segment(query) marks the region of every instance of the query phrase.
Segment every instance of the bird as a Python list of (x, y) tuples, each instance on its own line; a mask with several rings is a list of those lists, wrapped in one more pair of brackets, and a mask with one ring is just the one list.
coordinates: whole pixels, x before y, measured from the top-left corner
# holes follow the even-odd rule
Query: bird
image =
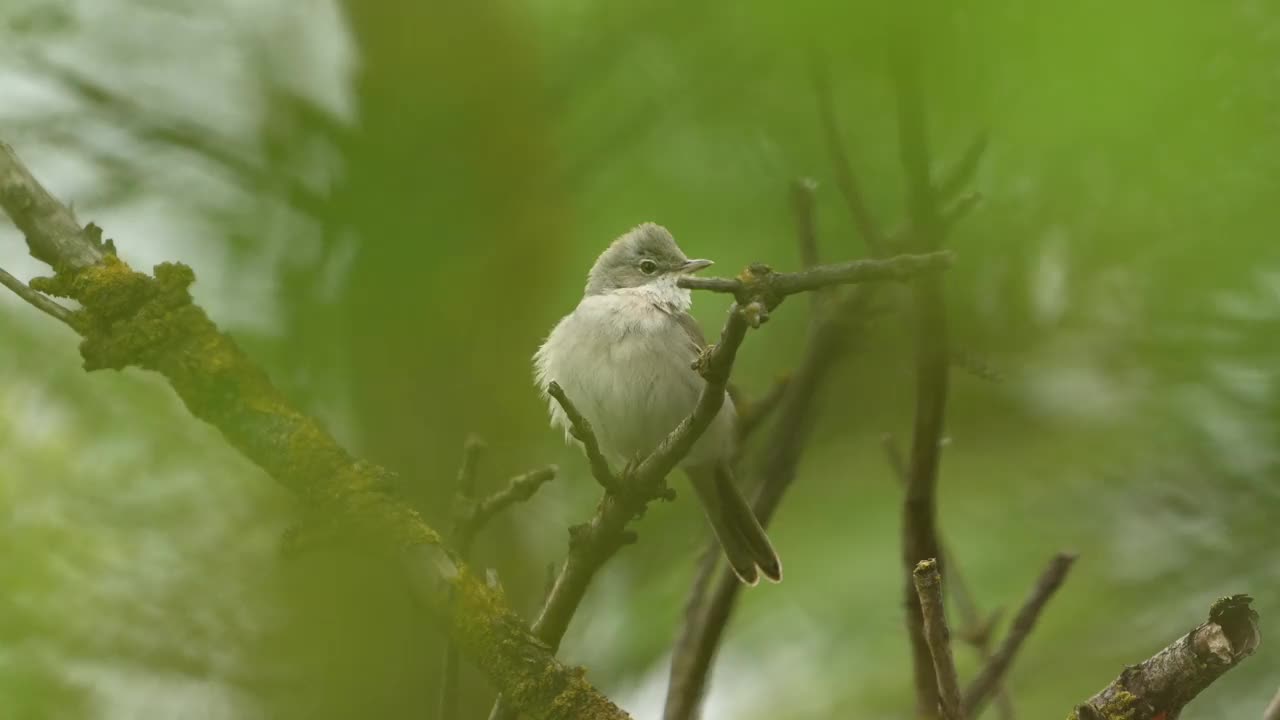
[[(701, 327), (691, 314), (691, 291), (678, 286), (678, 278), (713, 265), (712, 261), (687, 257), (666, 227), (647, 221), (618, 236), (599, 256), (588, 273), (582, 299), (571, 313), (561, 318), (533, 356), (534, 379), (549, 407), (552, 426), (564, 430), (566, 442), (579, 445), (567, 415), (547, 390), (554, 381), (590, 423), (603, 455), (612, 462), (629, 464), (648, 456), (694, 409), (705, 382), (693, 365), (707, 345)], [(688, 478), (734, 575), (746, 585), (756, 585), (761, 575), (772, 582), (781, 582), (782, 565), (767, 534), (737, 487), (731, 462), (736, 434), (736, 409), (727, 392), (719, 412), (679, 465)]]

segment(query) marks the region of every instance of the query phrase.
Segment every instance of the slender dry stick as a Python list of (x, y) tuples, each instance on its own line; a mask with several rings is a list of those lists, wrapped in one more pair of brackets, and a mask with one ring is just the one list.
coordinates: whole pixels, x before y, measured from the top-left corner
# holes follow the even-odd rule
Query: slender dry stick
[(951, 646), (949, 630), (946, 619), (942, 591), (942, 582), (937, 559), (928, 559), (919, 563), (913, 571), (913, 581), (922, 608), (925, 634), (930, 648), (935, 674), (938, 680), (939, 708), (942, 720), (964, 720), (965, 716), (963, 709), (958, 677)]
[(74, 328), (73, 319), (73, 311), (56, 302), (47, 296), (33, 289), (25, 283), (4, 270), (0, 268), (0, 284), (8, 288), (23, 300), (50, 316)]
[[(942, 278), (936, 277), (918, 279), (913, 287), (916, 322), (916, 409), (903, 512), (902, 558), (905, 575), (904, 595), (907, 607), (907, 627), (912, 653), (918, 713), (925, 718), (935, 715), (938, 704), (937, 683), (923, 625), (923, 615), (911, 575), (917, 563), (940, 555), (936, 523), (936, 493), (941, 439), (943, 435), (948, 388), (949, 355)], [(938, 211), (930, 171), (930, 156), (923, 99), (920, 89), (915, 48), (902, 42), (892, 61), (899, 133), (899, 150), (907, 181), (907, 195), (914, 247), (933, 251), (942, 246), (946, 227)]]
[(1268, 705), (1263, 715), (1263, 720), (1280, 720), (1280, 690), (1276, 694)]
[(1075, 554), (1059, 553), (1050, 562), (1037, 581), (1032, 591), (1015, 616), (1007, 635), (998, 649), (969, 684), (964, 695), (964, 707), (968, 715), (975, 718), (982, 712), (985, 703), (999, 686), (1022, 645), (1033, 629), (1042, 610), (1061, 585), (1076, 559)]
[(1127, 666), (1115, 680), (1073, 711), (1068, 720), (1156, 720), (1177, 718), (1185, 707), (1201, 692), (1216, 680), (1256, 651), (1260, 641), (1257, 612), (1250, 607), (1252, 599), (1247, 594), (1220, 598), (1211, 606), (1208, 620), (1148, 659), (1136, 665)]
[[(998, 612), (986, 619), (982, 618), (954, 555), (939, 536), (940, 552), (948, 571), (948, 588), (964, 626), (957, 634), (976, 650), (980, 660), (985, 664), (991, 659), (991, 634)], [(894, 476), (903, 487), (908, 479), (906, 461), (892, 434), (886, 433), (882, 435), (882, 445)], [(1004, 683), (999, 683), (995, 689), (997, 706), (1003, 720), (1012, 720), (1014, 713), (1011, 697)]]
[(826, 139), (827, 148), (832, 160), (837, 185), (844, 199), (854, 225), (873, 255), (883, 255), (886, 251), (886, 244), (874, 214), (866, 201), (845, 149), (835, 111), (828, 73), (825, 64), (819, 59), (814, 62), (814, 81), (819, 113)]
[(81, 303), (75, 326), (84, 339), (80, 347), (86, 370), (135, 366), (163, 374), (194, 416), (218, 428), (229, 443), (303, 501), (311, 511), (338, 518), (352, 530), (379, 542), (401, 562), (413, 597), (450, 632), (460, 650), (498, 686), (512, 693), (512, 701), (530, 718), (553, 720), (624, 720), (629, 716), (595, 689), (579, 672), (561, 664), (494, 591), (481, 582), (411, 507), (388, 491), (399, 482), (391, 471), (348, 454), (316, 420), (300, 412), (192, 300), (188, 289), (195, 276), (186, 266), (165, 263), (156, 267), (154, 277), (134, 271), (117, 257), (96, 226), (81, 227), (69, 210), (40, 185), (8, 146), (0, 142), (0, 205), (25, 235), (30, 252), (58, 272), (34, 289), (71, 297)]

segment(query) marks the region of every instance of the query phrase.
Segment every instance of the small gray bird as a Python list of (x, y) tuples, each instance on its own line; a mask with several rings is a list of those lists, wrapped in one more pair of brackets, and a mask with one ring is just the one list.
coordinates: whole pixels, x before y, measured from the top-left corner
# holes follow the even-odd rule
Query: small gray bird
[[(552, 425), (564, 429), (567, 441), (573, 442), (568, 418), (545, 390), (555, 380), (592, 425), (603, 453), (616, 464), (646, 457), (693, 410), (705, 382), (691, 366), (707, 343), (697, 322), (688, 312), (692, 301), (690, 292), (677, 286), (678, 277), (710, 266), (712, 261), (688, 259), (665, 228), (645, 222), (618, 238), (601, 254), (590, 270), (584, 296), (574, 311), (559, 322), (534, 357), (536, 381), (549, 403)], [(727, 393), (721, 410), (682, 463), (734, 573), (743, 582), (753, 586), (761, 574), (774, 582), (781, 581), (781, 564), (762, 526), (736, 487), (729, 464), (735, 436), (735, 409)]]

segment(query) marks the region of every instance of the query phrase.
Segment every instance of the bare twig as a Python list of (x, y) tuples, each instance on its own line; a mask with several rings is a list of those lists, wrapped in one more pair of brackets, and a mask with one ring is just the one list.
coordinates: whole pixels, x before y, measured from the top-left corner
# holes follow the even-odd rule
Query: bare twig
[(1220, 598), (1210, 608), (1209, 619), (1150, 658), (1136, 665), (1127, 666), (1115, 681), (1077, 708), (1068, 720), (1085, 720), (1123, 718), (1127, 720), (1153, 720), (1178, 717), (1184, 707), (1211, 684), (1254, 652), (1259, 645), (1258, 614), (1250, 606), (1252, 599), (1247, 594)]
[(764, 422), (777, 407), (784, 396), (791, 379), (788, 374), (777, 378), (766, 393), (761, 397), (749, 402), (738, 402), (737, 407), (738, 412), (737, 445), (740, 452), (750, 437)]
[(482, 498), (476, 507), (471, 520), (471, 533), (478, 532), (486, 523), (503, 510), (519, 502), (530, 500), (542, 485), (554, 479), (558, 473), (558, 466), (551, 465), (513, 477), (506, 486)]
[(548, 384), (547, 393), (556, 400), (569, 420), (573, 437), (581, 443), (591, 469), (593, 476), (606, 491), (615, 492), (619, 489), (619, 481), (600, 449), (598, 441), (588, 420), (582, 415), (557, 382), (553, 381)]
[[(470, 562), (470, 550), (475, 533), (469, 521), (474, 516), (477, 470), (480, 456), (485, 448), (483, 440), (472, 434), (464, 441), (463, 457), (458, 473), (453, 512), (453, 524), (449, 538), (453, 543), (461, 559), (465, 562)], [(447, 639), (444, 653), (439, 708), (439, 717), (443, 720), (453, 720), (457, 717), (458, 689), (460, 674), (457, 645), (451, 639)]]
[(191, 299), (188, 288), (194, 277), (188, 267), (171, 264), (157, 265), (154, 277), (134, 271), (118, 258), (94, 226), (84, 227), (34, 179), (9, 146), (0, 143), (0, 205), (25, 234), (31, 254), (52, 266), (58, 274), (48, 285), (82, 303), (81, 352), (87, 369), (134, 366), (158, 372), (166, 378), (192, 414), (218, 428), (229, 443), (302, 500), (314, 511), (341, 519), (352, 529), (378, 542), (399, 559), (414, 598), (447, 628), (460, 649), (531, 718), (554, 720), (626, 720), (628, 715), (602, 695), (579, 672), (561, 664), (483, 580), (479, 580), (412, 508), (387, 490), (396, 484), (394, 473), (348, 454), (316, 420), (300, 412)]
[[(922, 613), (912, 577), (917, 562), (941, 556), (936, 527), (936, 491), (938, 476), (940, 443), (944, 430), (948, 385), (949, 354), (942, 279), (936, 275), (917, 280), (913, 287), (916, 318), (916, 410), (903, 512), (903, 560), (908, 634), (911, 645), (918, 711), (927, 718), (938, 705), (937, 683), (924, 630)], [(901, 161), (906, 175), (908, 207), (910, 212), (913, 246), (928, 251), (941, 248), (946, 228), (939, 215), (929, 168), (929, 150), (923, 101), (918, 83), (917, 54), (911, 43), (903, 42), (894, 56), (893, 68)]]
[(822, 60), (814, 60), (814, 79), (819, 114), (826, 138), (828, 151), (832, 158), (837, 185), (849, 210), (854, 225), (873, 255), (879, 256), (885, 253), (885, 241), (875, 217), (865, 199), (851, 165), (840, 134), (838, 121), (835, 114), (828, 73)]
[[(939, 537), (941, 554), (948, 573), (947, 589), (955, 601), (955, 607), (963, 624), (955, 634), (973, 647), (984, 664), (991, 659), (991, 632), (999, 615), (999, 611), (984, 619), (979, 611), (954, 555)], [(887, 459), (895, 477), (901, 485), (905, 486), (907, 481), (907, 470), (906, 461), (892, 434), (884, 433), (881, 440)], [(1012, 720), (1014, 713), (1012, 701), (1004, 683), (999, 683), (995, 689), (997, 706), (1003, 720)]]
[(69, 326), (74, 328), (74, 320), (73, 311), (52, 300), (47, 296), (33, 289), (25, 283), (4, 270), (0, 268), (0, 283), (11, 290), (23, 300), (50, 316)]
[(954, 255), (947, 250), (914, 255), (904, 255), (881, 259), (866, 259), (818, 266), (792, 273), (776, 273), (766, 266), (752, 266), (749, 272), (735, 278), (682, 276), (678, 280), (678, 285), (683, 288), (733, 294), (741, 301), (754, 297), (766, 298), (769, 302), (768, 309), (772, 309), (782, 298), (797, 293), (814, 291), (834, 285), (909, 280), (947, 268), (954, 262)]
[(1263, 720), (1280, 720), (1280, 690), (1276, 694), (1268, 705), (1263, 715)]
[(913, 580), (923, 613), (925, 635), (930, 647), (935, 674), (938, 678), (939, 708), (943, 720), (964, 720), (965, 715), (963, 710), (958, 678), (951, 647), (950, 634), (945, 615), (941, 586), (942, 580), (936, 559), (929, 559), (919, 563), (913, 571)]
[(793, 215), (797, 230), (797, 238), (800, 252), (801, 268), (808, 269), (818, 265), (821, 261), (818, 248), (814, 214), (814, 196), (818, 186), (816, 181), (811, 178), (798, 178), (792, 182), (790, 195)]
[(939, 203), (945, 203), (960, 195), (972, 180), (976, 173), (988, 145), (988, 136), (986, 132), (980, 132), (969, 144), (957, 164), (938, 187), (937, 198)]
[(1008, 633), (998, 649), (968, 686), (964, 696), (964, 708), (969, 716), (976, 717), (980, 714), (985, 703), (999, 685), (1023, 643), (1029, 635), (1044, 607), (1063, 582), (1076, 558), (1075, 554), (1061, 553), (1054, 557), (1041, 575), (1031, 593), (1015, 616)]

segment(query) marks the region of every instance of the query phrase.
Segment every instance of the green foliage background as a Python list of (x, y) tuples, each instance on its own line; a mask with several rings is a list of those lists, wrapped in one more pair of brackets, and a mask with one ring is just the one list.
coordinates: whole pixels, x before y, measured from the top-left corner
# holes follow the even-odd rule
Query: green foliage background
[[(886, 58), (894, 14), (886, 3), (483, 2), (194, 3), (177, 0), (6, 3), (0, 10), (0, 131), (50, 187), (107, 230), (133, 264), (183, 259), (198, 271), (197, 297), (292, 394), (357, 450), (402, 472), (431, 523), (443, 528), (463, 437), (474, 431), (488, 440), (484, 483), (555, 461), (563, 476), (490, 529), (476, 549), (477, 564), (498, 568), (514, 606), (533, 613), (547, 564), (563, 557), (566, 526), (590, 516), (596, 492), (584, 462), (547, 428), (528, 365), (541, 336), (577, 301), (588, 265), (611, 238), (645, 219), (666, 224), (690, 253), (714, 258), (726, 274), (751, 261), (797, 265), (786, 187), (800, 175), (817, 179), (820, 250), (831, 261), (865, 253), (834, 185), (810, 76), (815, 56), (829, 72), (844, 139), (881, 223), (897, 226), (903, 203)], [(946, 170), (980, 131), (991, 143), (974, 185), (984, 200), (950, 240), (961, 260), (946, 281), (955, 341), (1004, 373), (999, 384), (956, 375), (940, 504), (946, 535), (985, 608), (1013, 610), (1053, 551), (1074, 548), (1082, 558), (1014, 668), (1010, 686), (1025, 717), (1057, 715), (1197, 622), (1214, 596), (1252, 591), (1266, 627), (1280, 609), (1276, 547), (1280, 262), (1274, 241), (1280, 161), (1280, 12), (1258, 1), (1027, 4), (980, 0), (929, 7), (918, 25), (937, 171)], [(5, 717), (434, 717), (442, 638), (412, 608), (398, 578), (353, 547), (283, 560), (278, 535), (295, 520), (293, 502), (184, 412), (163, 384), (139, 373), (83, 375), (71, 335), (8, 297), (0, 306), (0, 531), (7, 559), (0, 571), (0, 685)], [(786, 584), (746, 592), (719, 662), (706, 718), (901, 718), (910, 715), (909, 667), (898, 596), (897, 491), (879, 450), (881, 433), (908, 434), (912, 401), (908, 308), (900, 302), (827, 390), (812, 447), (772, 531), (789, 573)], [(669, 648), (705, 529), (690, 502), (655, 507), (639, 526), (641, 537), (599, 576), (561, 651), (639, 717), (658, 716)], [(736, 377), (757, 394), (794, 363), (809, 311), (795, 301), (747, 341)], [(1259, 655), (1212, 687), (1185, 717), (1256, 717), (1275, 689), (1278, 652), (1265, 639)], [(25, 277), (41, 272), (12, 228), (0, 228), (0, 266)], [(469, 717), (484, 713), (492, 692), (468, 667), (462, 704)], [(721, 322), (725, 300), (699, 296), (696, 312), (709, 329)]]

